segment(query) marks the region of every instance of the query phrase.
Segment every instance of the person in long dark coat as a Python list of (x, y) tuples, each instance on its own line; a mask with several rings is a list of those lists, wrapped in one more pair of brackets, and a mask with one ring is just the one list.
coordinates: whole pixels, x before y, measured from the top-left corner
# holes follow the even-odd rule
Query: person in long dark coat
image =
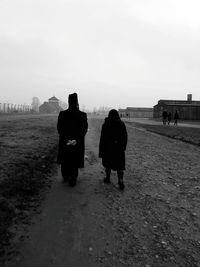
[(76, 183), (78, 175), (78, 169), (84, 167), (84, 156), (85, 146), (84, 139), (88, 128), (87, 117), (86, 113), (79, 110), (78, 101), (78, 97), (76, 93), (69, 95), (68, 100), (69, 105), (68, 109), (60, 112), (58, 118), (57, 124), (57, 128), (59, 135), (59, 144), (57, 162), (59, 164), (61, 164), (61, 171), (64, 181), (69, 181), (70, 186), (74, 186)]
[(172, 113), (170, 112), (168, 112), (168, 117), (167, 115), (168, 122), (168, 124), (169, 126), (172, 118)]
[(166, 125), (167, 119), (168, 114), (166, 109), (162, 112), (163, 124), (164, 125)]
[(178, 123), (179, 115), (177, 109), (174, 115), (174, 125), (176, 125), (177, 127)]
[(118, 178), (118, 182), (120, 189), (124, 189), (124, 185), (123, 178), (125, 167), (125, 152), (127, 144), (127, 134), (126, 127), (124, 123), (120, 118), (116, 109), (111, 109), (109, 113), (102, 126), (100, 139), (99, 146), (99, 157), (102, 158), (102, 163), (105, 169), (106, 174), (106, 178), (104, 180), (105, 183), (110, 183), (111, 170), (117, 171)]

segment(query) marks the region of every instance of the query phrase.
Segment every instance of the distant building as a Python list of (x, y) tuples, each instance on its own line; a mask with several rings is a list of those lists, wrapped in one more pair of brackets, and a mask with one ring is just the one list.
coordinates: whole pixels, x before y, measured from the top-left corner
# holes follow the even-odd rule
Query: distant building
[(127, 114), (126, 109), (119, 109), (118, 111), (121, 118), (122, 116), (122, 118), (127, 116)]
[(39, 108), (39, 112), (41, 113), (45, 113), (49, 114), (54, 113), (58, 113), (62, 110), (64, 110), (60, 107), (59, 103), (59, 99), (58, 99), (54, 96), (50, 98), (49, 97), (48, 102), (45, 101)]
[(167, 111), (172, 113), (172, 119), (174, 115), (176, 110), (178, 111), (180, 119), (187, 120), (200, 120), (200, 101), (193, 101), (192, 99), (192, 95), (190, 94), (187, 95), (187, 100), (159, 100), (157, 105), (154, 106), (153, 111), (153, 117), (156, 118), (160, 118), (162, 115), (163, 110), (166, 109)]
[(119, 113), (120, 117), (135, 118), (153, 118), (153, 108), (136, 107), (128, 107), (125, 109), (119, 109)]

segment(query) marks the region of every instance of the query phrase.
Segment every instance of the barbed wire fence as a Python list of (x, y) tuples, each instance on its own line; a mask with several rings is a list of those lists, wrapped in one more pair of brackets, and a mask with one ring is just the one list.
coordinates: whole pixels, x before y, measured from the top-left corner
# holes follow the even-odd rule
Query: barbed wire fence
[(31, 113), (33, 110), (31, 105), (22, 104), (18, 104), (4, 103), (0, 103), (0, 114), (7, 113)]

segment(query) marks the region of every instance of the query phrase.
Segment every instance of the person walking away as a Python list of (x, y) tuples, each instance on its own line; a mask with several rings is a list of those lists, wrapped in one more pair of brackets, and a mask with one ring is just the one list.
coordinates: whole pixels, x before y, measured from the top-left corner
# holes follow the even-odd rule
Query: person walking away
[(178, 125), (179, 115), (177, 109), (174, 115), (174, 125), (177, 126)]
[(79, 110), (78, 97), (76, 93), (72, 94), (69, 94), (68, 99), (68, 109), (60, 112), (58, 117), (57, 124), (57, 128), (59, 136), (59, 145), (58, 152), (57, 163), (61, 165), (61, 171), (64, 182), (69, 181), (69, 186), (75, 186), (77, 181), (78, 173), (78, 169), (84, 167), (84, 161), (85, 141), (85, 137), (88, 128), (87, 115), (86, 113)]
[(102, 158), (102, 163), (105, 169), (106, 174), (106, 178), (104, 180), (105, 183), (110, 183), (111, 170), (117, 171), (118, 178), (118, 182), (120, 189), (124, 189), (124, 184), (123, 179), (125, 167), (125, 152), (127, 144), (127, 132), (126, 127), (124, 123), (120, 118), (117, 110), (111, 109), (109, 113), (102, 126), (100, 139), (99, 146), (99, 157)]
[(165, 109), (162, 114), (163, 121), (163, 125), (166, 125), (167, 117), (168, 113), (167, 115), (167, 110)]
[(172, 115), (170, 111), (168, 114), (168, 118), (167, 116), (168, 120), (168, 124), (169, 126), (172, 118)]

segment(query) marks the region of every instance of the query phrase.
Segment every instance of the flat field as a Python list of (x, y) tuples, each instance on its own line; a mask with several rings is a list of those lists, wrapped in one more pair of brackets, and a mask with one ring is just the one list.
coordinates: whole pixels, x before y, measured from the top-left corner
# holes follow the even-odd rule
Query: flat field
[(191, 127), (177, 126), (175, 126), (171, 124), (170, 126), (166, 125), (154, 125), (141, 123), (131, 122), (127, 122), (126, 121), (127, 125), (132, 125), (143, 128), (150, 132), (152, 132), (165, 136), (175, 139), (179, 140), (196, 145), (200, 145), (200, 128), (193, 127), (192, 122), (187, 122), (187, 124), (191, 124)]
[(24, 220), (27, 212), (33, 204), (35, 198), (40, 198), (38, 194), (49, 184), (50, 180), (47, 178), (51, 176), (55, 166), (58, 138), (56, 128), (57, 115), (46, 115), (41, 116), (37, 115), (5, 115), (0, 117), (0, 219), (0, 256), (4, 254), (6, 246), (9, 242), (12, 233), (8, 230), (13, 221), (18, 221), (20, 218)]
[[(86, 136), (86, 153), (85, 168), (81, 170), (76, 187), (72, 188), (63, 182), (59, 170), (53, 180), (51, 188), (45, 196), (45, 204), (26, 234), (28, 238), (16, 243), (19, 250), (17, 254), (6, 266), (36, 267), (51, 266), (57, 267), (66, 266), (83, 266), (92, 267), (96, 266), (177, 267), (200, 267), (200, 194), (199, 178), (200, 168), (198, 134), (200, 129), (157, 125), (148, 125), (131, 122), (127, 122), (128, 142), (126, 153), (126, 168), (124, 176), (125, 190), (120, 192), (116, 173), (112, 171), (111, 184), (103, 184), (105, 173), (98, 155), (99, 140), (103, 119), (89, 118), (89, 130)], [(57, 143), (56, 124), (56, 117), (24, 118), (20, 123), (10, 120), (11, 129), (16, 129), (15, 133), (10, 134), (8, 121), (5, 122), (5, 127), (1, 134), (9, 135), (4, 144), (9, 146), (10, 163), (17, 172), (12, 171), (12, 168), (4, 168), (1, 190), (7, 213), (2, 214), (10, 215), (12, 219), (23, 217), (28, 211), (31, 218), (29, 206), (35, 207), (36, 200), (42, 196), (40, 189), (49, 184), (52, 168), (55, 160)], [(19, 142), (19, 146), (12, 148), (15, 144), (11, 137), (21, 131), (24, 132), (24, 142)], [(32, 143), (29, 137), (33, 134), (35, 139)], [(12, 162), (16, 156), (20, 158), (20, 161)], [(17, 155), (12, 157), (12, 151)], [(170, 133), (171, 138), (165, 137)], [(7, 153), (5, 148), (2, 153)], [(14, 140), (18, 141), (19, 136)]]

